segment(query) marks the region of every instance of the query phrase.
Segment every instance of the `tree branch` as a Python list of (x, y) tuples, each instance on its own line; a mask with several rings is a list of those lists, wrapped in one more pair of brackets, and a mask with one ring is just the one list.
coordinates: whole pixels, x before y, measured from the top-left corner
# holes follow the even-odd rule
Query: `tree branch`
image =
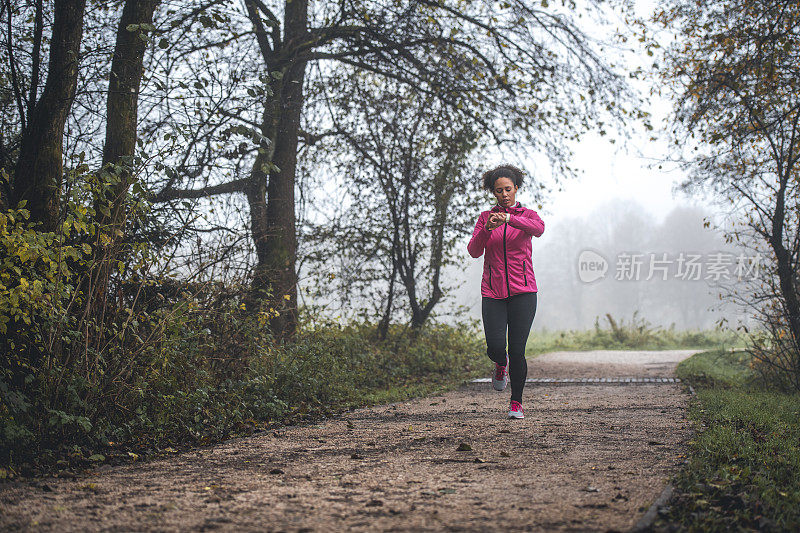
[(23, 104), (22, 91), (19, 82), (13, 50), (12, 31), (12, 14), (13, 10), (9, 0), (7, 1), (8, 13), (7, 21), (8, 31), (7, 42), (8, 60), (11, 77), (12, 86), (20, 117), (21, 132), (26, 130), (26, 120), (25, 107)]
[(199, 189), (176, 189), (168, 188), (163, 190), (154, 196), (152, 201), (158, 203), (178, 199), (198, 199), (221, 194), (242, 193), (250, 180), (243, 178), (233, 181), (211, 186), (207, 186)]
[(36, 101), (40, 70), (40, 55), (43, 27), (43, 9), (42, 0), (36, 0), (35, 4), (34, 37), (32, 55), (31, 78), (29, 90), (28, 103), (28, 116), (32, 116)]

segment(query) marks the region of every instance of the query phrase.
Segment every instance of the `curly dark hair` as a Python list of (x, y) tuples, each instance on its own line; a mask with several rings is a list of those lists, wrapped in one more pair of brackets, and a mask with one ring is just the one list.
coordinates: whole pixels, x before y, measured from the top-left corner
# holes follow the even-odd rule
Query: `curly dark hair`
[(523, 183), (524, 171), (510, 164), (504, 164), (486, 172), (482, 176), (484, 190), (492, 191), (493, 190), (495, 182), (500, 178), (504, 177), (510, 179), (516, 187), (520, 187)]

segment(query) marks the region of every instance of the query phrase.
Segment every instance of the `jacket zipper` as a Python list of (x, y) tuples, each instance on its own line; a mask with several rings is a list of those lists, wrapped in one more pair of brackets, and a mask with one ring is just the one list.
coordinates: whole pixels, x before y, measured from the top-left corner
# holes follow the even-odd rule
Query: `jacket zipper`
[(507, 289), (507, 297), (511, 297), (510, 290), (510, 286), (508, 272), (507, 248), (506, 245), (506, 236), (507, 224), (504, 224), (503, 241), (503, 247), (505, 270), (505, 277)]
[(527, 286), (527, 278), (525, 266), (525, 262), (523, 259), (522, 264), (523, 275), (524, 281), (524, 285)]

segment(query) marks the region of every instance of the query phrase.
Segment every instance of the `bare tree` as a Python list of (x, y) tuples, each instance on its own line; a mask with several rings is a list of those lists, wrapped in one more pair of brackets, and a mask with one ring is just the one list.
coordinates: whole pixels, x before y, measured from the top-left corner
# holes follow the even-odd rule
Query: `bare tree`
[(245, 0), (246, 16), (251, 25), (265, 71), (270, 73), (261, 117), (257, 121), (263, 139), (248, 176), (196, 189), (181, 188), (178, 181), (159, 193), (163, 198), (184, 198), (236, 192), (246, 195), (257, 259), (252, 281), (255, 293), (272, 292), (272, 306), (281, 312), (271, 323), (276, 332), (290, 335), (296, 328), (297, 239), (295, 185), (301, 121), (306, 96), (304, 90), (308, 65), (314, 63), (348, 65), (403, 84), (422, 95), (440, 101), (450, 112), (464, 116), (500, 143), (523, 141), (544, 150), (561, 171), (569, 171), (563, 138), (578, 138), (580, 133), (595, 126), (594, 120), (602, 109), (617, 117), (643, 117), (642, 113), (627, 107), (632, 102), (624, 81), (602, 60), (598, 47), (572, 23), (567, 12), (521, 0), (505, 2), (498, 11), (492, 2), (473, 2), (465, 6), (449, 2), (419, 1), (409, 2), (327, 3), (310, 10), (308, 0), (298, 0), (270, 5), (260, 0)]
[[(432, 100), (422, 98), (396, 82), (382, 80), (369, 73), (356, 71), (353, 75), (360, 80), (348, 83), (346, 89), (328, 97), (341, 100), (341, 115), (332, 115), (333, 127), (341, 135), (329, 139), (327, 152), (332, 162), (331, 172), (344, 176), (347, 209), (341, 216), (344, 223), (330, 224), (326, 220), (306, 229), (306, 239), (319, 241), (320, 249), (327, 251), (317, 257), (316, 272), (324, 274), (332, 256), (348, 258), (334, 279), (346, 282), (352, 291), (359, 286), (371, 291), (375, 283), (385, 288), (385, 297), (366, 304), (372, 307), (383, 306), (378, 332), (384, 338), (396, 308), (395, 295), (403, 295), (407, 301), (408, 321), (414, 330), (423, 325), (445, 293), (441, 283), (441, 269), (451, 263), (455, 243), (472, 225), (479, 195), (471, 162), (482, 136), (478, 130)], [(322, 287), (327, 285), (323, 274), (314, 281)], [(361, 124), (359, 128), (347, 126), (346, 122)]]

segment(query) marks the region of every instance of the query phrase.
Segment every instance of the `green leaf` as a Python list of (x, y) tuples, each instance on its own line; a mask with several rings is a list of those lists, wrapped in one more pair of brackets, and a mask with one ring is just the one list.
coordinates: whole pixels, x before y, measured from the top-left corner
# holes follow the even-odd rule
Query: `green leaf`
[[(91, 422), (85, 417), (80, 416), (76, 418), (77, 423), (79, 424), (84, 431), (88, 433), (91, 430), (92, 426)], [(105, 459), (103, 456), (103, 460)]]

